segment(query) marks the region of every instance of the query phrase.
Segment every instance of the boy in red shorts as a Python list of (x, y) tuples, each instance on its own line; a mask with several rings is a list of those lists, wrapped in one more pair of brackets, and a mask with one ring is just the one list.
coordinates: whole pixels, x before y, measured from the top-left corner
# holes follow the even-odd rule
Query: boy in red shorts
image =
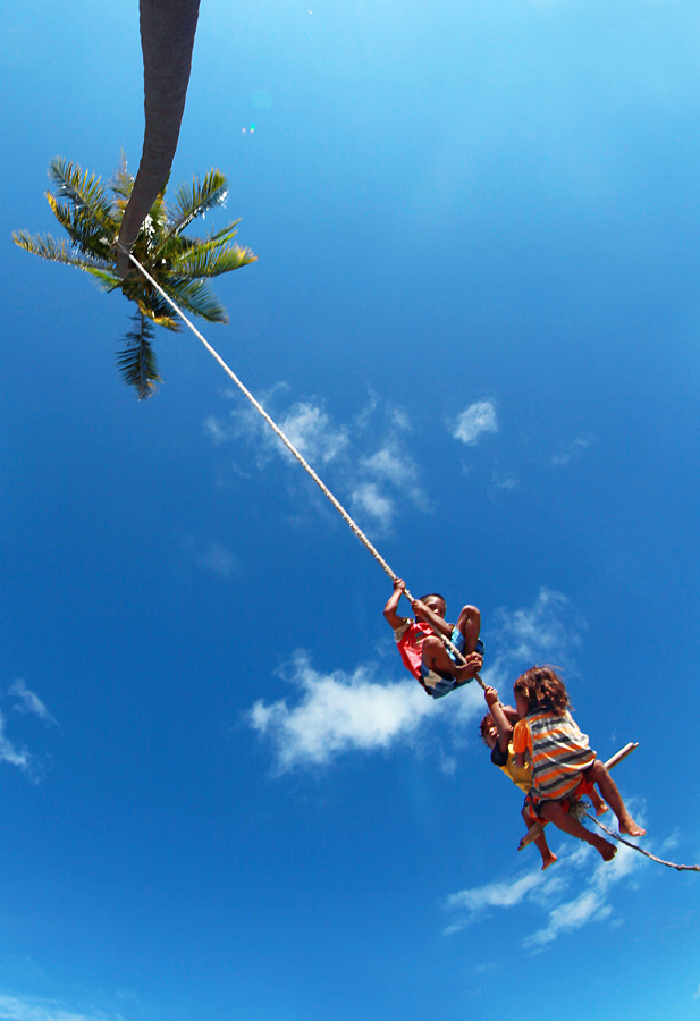
[[(415, 619), (402, 617), (397, 614), (398, 603), (405, 590), (405, 581), (397, 580), (394, 584), (394, 590), (384, 609), (384, 616), (392, 628), (403, 663), (429, 695), (436, 699), (471, 681), (481, 668), (483, 645), (479, 640), (480, 624), (480, 612), (475, 606), (464, 606), (455, 626), (445, 622), (446, 606), (444, 598), (439, 593), (432, 593), (412, 602)], [(436, 635), (435, 630), (449, 639), (458, 650), (465, 663), (459, 665), (456, 657)]]

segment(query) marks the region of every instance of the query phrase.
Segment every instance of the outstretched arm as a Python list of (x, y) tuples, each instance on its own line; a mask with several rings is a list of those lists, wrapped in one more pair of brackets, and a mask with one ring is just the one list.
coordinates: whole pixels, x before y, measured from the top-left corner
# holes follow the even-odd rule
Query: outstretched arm
[(501, 752), (507, 752), (509, 742), (512, 736), (513, 728), (507, 718), (504, 708), (498, 699), (498, 694), (495, 688), (487, 685), (484, 690), (484, 697), (489, 707), (490, 712), (496, 724), (499, 736), (498, 741), (498, 747)]
[(408, 618), (397, 615), (396, 611), (401, 597), (405, 590), (405, 582), (398, 578), (394, 583), (394, 591), (387, 602), (383, 612), (386, 619), (390, 626), (395, 629), (402, 626), (407, 622)]

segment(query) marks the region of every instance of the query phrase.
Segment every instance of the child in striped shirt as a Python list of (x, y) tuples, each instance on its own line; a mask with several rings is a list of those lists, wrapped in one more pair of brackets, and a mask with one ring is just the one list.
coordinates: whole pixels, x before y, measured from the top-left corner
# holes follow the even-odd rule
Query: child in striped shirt
[(647, 832), (635, 822), (627, 810), (616, 786), (605, 766), (590, 748), (587, 735), (582, 734), (569, 712), (570, 703), (564, 684), (552, 668), (535, 666), (519, 677), (514, 687), (517, 716), (524, 721), (513, 744), (516, 766), (522, 766), (528, 751), (532, 764), (532, 796), (536, 810), (542, 820), (553, 822), (558, 828), (594, 846), (605, 860), (612, 860), (616, 852), (615, 845), (586, 829), (568, 811), (569, 799), (577, 800), (595, 784), (618, 818), (619, 833), (640, 837)]

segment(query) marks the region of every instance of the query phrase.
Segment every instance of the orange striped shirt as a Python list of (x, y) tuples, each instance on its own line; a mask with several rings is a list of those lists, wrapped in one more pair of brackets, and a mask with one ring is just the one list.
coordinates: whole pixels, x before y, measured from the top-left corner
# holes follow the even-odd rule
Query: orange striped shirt
[(517, 726), (513, 736), (514, 753), (529, 750), (532, 761), (532, 795), (538, 800), (559, 800), (566, 797), (575, 789), (581, 778), (581, 773), (596, 760), (596, 753), (590, 749), (588, 737), (579, 730), (570, 713), (560, 716), (536, 710), (521, 722), (525, 726)]

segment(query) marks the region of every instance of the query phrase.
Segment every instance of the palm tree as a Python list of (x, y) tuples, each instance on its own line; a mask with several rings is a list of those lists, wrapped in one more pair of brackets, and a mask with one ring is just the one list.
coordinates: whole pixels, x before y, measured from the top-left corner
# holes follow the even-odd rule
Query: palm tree
[[(55, 188), (46, 195), (52, 212), (71, 239), (57, 241), (49, 234), (32, 236), (25, 231), (13, 232), (13, 240), (19, 246), (48, 260), (70, 265), (90, 273), (106, 291), (119, 290), (138, 306), (133, 329), (126, 335), (125, 348), (119, 355), (118, 363), (123, 382), (136, 387), (140, 400), (151, 395), (160, 377), (151, 343), (153, 335), (151, 322), (177, 332), (181, 322), (151, 284), (139, 273), (123, 278), (118, 275), (114, 242), (135, 185), (123, 155), (110, 187), (111, 198), (93, 173), (91, 177), (78, 166), (59, 157), (52, 160), (48, 171)], [(183, 309), (210, 322), (228, 322), (226, 310), (205, 281), (257, 260), (250, 250), (232, 243), (239, 220), (203, 238), (183, 234), (190, 223), (208, 210), (223, 203), (227, 194), (226, 177), (217, 170), (211, 170), (201, 182), (195, 177), (191, 186), (180, 186), (172, 206), (165, 204), (165, 188), (157, 195), (134, 244), (134, 255), (171, 298)]]
[[(142, 157), (134, 188), (120, 226), (119, 243), (129, 250), (133, 246), (146, 216), (168, 180), (177, 145), (191, 69), (192, 54), (200, 4), (200, 0), (140, 0), (140, 18), (144, 73), (144, 97), (145, 125)], [(130, 269), (128, 257), (122, 249), (117, 252), (118, 275), (125, 277)]]

